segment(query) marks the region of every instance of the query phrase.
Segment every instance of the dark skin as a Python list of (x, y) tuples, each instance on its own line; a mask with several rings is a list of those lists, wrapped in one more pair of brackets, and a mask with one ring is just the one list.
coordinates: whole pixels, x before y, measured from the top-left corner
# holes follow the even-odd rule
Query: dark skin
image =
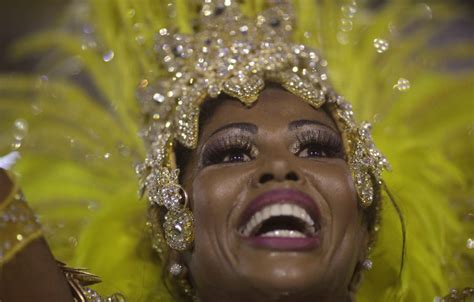
[[(193, 251), (183, 255), (190, 272), (193, 284), (203, 301), (353, 301), (354, 272), (366, 253), (368, 235), (362, 211), (359, 207), (350, 172), (343, 154), (334, 151), (343, 149), (338, 130), (334, 122), (325, 111), (314, 109), (297, 97), (274, 86), (264, 90), (256, 104), (249, 108), (234, 99), (228, 98), (223, 100), (209, 120), (203, 125), (198, 146), (194, 151), (184, 173), (184, 188), (189, 194), (195, 220), (195, 243)], [(322, 243), (318, 247), (303, 251), (280, 251), (252, 246), (244, 241), (238, 232), (238, 218), (250, 201), (258, 195), (270, 190), (283, 188), (298, 190), (311, 196), (319, 207), (322, 218)], [(298, 138), (312, 136), (303, 144), (298, 143)], [(290, 127), (296, 123), (301, 127)]]
[[(31, 242), (12, 259), (0, 268), (0, 301), (5, 302), (24, 301), (53, 302), (74, 301), (65, 278), (55, 261), (44, 238), (41, 237)], [(3, 203), (13, 188), (13, 184), (4, 170), (0, 169), (0, 204)]]

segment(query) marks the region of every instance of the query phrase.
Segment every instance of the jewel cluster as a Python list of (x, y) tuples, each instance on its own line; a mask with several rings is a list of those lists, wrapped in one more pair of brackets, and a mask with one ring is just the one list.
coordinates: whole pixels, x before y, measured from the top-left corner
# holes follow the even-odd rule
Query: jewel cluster
[(126, 302), (126, 299), (120, 294), (115, 294), (111, 296), (105, 297), (103, 297), (95, 291), (87, 287), (87, 288), (84, 289), (85, 293), (85, 297), (86, 301), (95, 302)]
[(1, 264), (9, 260), (21, 248), (18, 248), (27, 244), (32, 239), (39, 236), (41, 233), (41, 227), (37, 218), (33, 212), (28, 206), (21, 193), (16, 193), (10, 201), (6, 201), (0, 208), (0, 264)]
[(383, 170), (391, 170), (390, 163), (376, 147), (374, 143), (370, 132), (371, 126), (368, 122), (363, 122), (359, 124), (355, 122), (352, 106), (340, 96), (337, 96), (332, 104), (336, 108), (332, 110), (334, 118), (339, 126), (342, 135), (345, 142), (345, 148), (355, 187), (362, 207), (367, 208), (373, 203), (375, 196), (374, 188), (381, 185), (381, 175)]
[(345, 140), (348, 159), (362, 206), (367, 207), (374, 201), (374, 188), (380, 181), (381, 170), (389, 166), (387, 161), (374, 146), (367, 124), (357, 125), (354, 121), (352, 107), (336, 94), (329, 83), (326, 68), (327, 62), (321, 58), (317, 52), (303, 45), (291, 42), (294, 16), (290, 5), (284, 1), (274, 4), (254, 19), (243, 16), (237, 3), (229, 0), (215, 1), (205, 0), (193, 35), (184, 35), (163, 27), (157, 35), (154, 50), (167, 74), (152, 83), (144, 78), (137, 90), (147, 125), (142, 134), (149, 147), (148, 157), (138, 170), (142, 178), (143, 191), (148, 193), (150, 204), (164, 207), (168, 212), (164, 227), (166, 240), (170, 247), (182, 250), (191, 246), (187, 239), (192, 239), (192, 230), (187, 230), (192, 228), (192, 217), (183, 202), (183, 192), (178, 182), (178, 172), (175, 167), (172, 145), (175, 140), (186, 147), (195, 149), (198, 138), (198, 122), (200, 105), (207, 99), (215, 98), (224, 93), (238, 99), (247, 106), (251, 106), (258, 98), (266, 83), (273, 82), (301, 98), (316, 109), (325, 106), (333, 114)]

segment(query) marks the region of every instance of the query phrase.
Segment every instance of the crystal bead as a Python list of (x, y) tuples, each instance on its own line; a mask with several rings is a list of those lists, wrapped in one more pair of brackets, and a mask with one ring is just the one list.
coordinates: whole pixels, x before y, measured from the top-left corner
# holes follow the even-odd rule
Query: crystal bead
[(389, 49), (389, 45), (388, 41), (387, 41), (383, 39), (377, 38), (373, 40), (373, 44), (375, 48), (378, 53), (383, 53)]
[(408, 80), (404, 78), (400, 78), (397, 82), (398, 83), (393, 86), (393, 88), (399, 89), (397, 90), (401, 91), (405, 91), (409, 89), (410, 89), (410, 84), (409, 80)]
[(170, 267), (169, 270), (170, 274), (175, 277), (180, 275), (183, 270), (183, 266), (177, 263), (173, 263)]

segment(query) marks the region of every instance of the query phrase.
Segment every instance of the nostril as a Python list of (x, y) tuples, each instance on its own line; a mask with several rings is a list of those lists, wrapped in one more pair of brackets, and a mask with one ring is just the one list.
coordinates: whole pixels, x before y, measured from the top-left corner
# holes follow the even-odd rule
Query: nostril
[(286, 180), (296, 181), (300, 180), (299, 179), (298, 175), (294, 172), (289, 172), (286, 176)]
[(272, 174), (266, 173), (262, 175), (259, 179), (259, 183), (263, 184), (264, 183), (265, 183), (274, 179), (274, 176)]

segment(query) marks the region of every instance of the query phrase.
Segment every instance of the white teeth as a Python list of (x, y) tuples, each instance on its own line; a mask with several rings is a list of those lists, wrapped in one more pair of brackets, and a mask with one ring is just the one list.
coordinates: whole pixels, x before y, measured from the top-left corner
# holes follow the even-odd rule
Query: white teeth
[(282, 214), (286, 214), (286, 215), (290, 214), (293, 215), (292, 206), (288, 204), (282, 204), (280, 207), (280, 213)]
[(304, 238), (307, 236), (306, 235), (298, 231), (290, 230), (274, 230), (276, 231), (271, 231), (263, 234), (260, 236), (265, 237), (283, 237), (300, 238)]
[[(253, 215), (249, 221), (241, 230), (242, 235), (249, 236), (256, 227), (261, 225), (263, 222), (271, 217), (282, 216), (292, 216), (297, 218), (305, 222), (307, 228), (311, 233), (315, 233), (315, 229), (314, 222), (306, 211), (306, 210), (297, 205), (288, 203), (284, 203), (282, 204), (273, 204), (265, 207)], [(306, 235), (300, 232), (293, 230), (275, 230), (266, 233), (260, 236), (275, 237), (306, 237)]]
[(255, 216), (257, 220), (258, 221), (262, 221), (264, 220), (263, 215), (260, 211), (256, 213)]
[(270, 210), (271, 216), (279, 216), (281, 211), (279, 207), (275, 206), (276, 207), (270, 207)]
[(262, 215), (262, 219), (265, 220), (272, 216), (271, 211), (270, 213), (270, 208), (266, 207), (268, 208), (265, 208), (261, 211)]

